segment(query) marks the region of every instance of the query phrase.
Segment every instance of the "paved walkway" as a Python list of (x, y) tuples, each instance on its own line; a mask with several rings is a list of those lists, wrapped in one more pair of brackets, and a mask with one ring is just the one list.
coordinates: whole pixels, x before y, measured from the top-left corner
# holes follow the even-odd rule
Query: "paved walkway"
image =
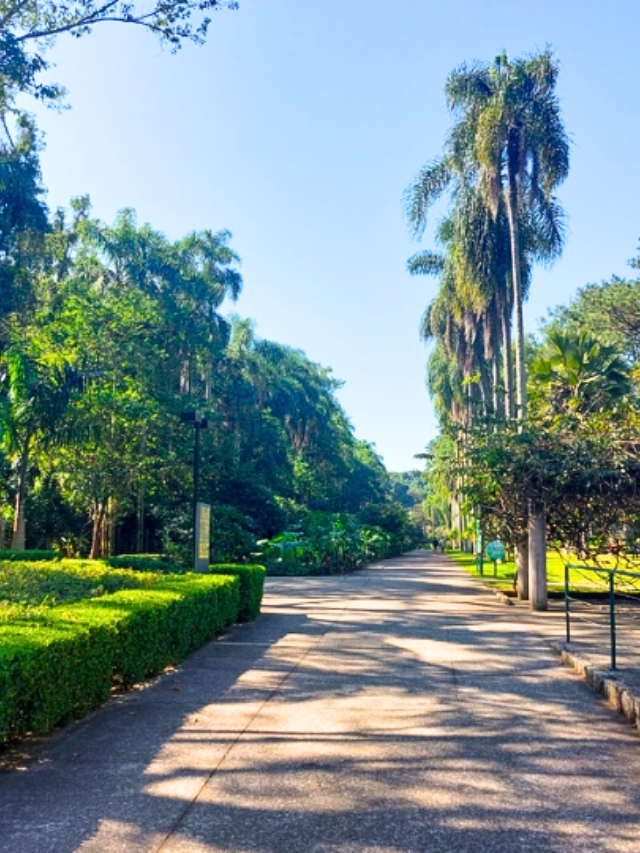
[(640, 737), (567, 669), (560, 666), (544, 640), (549, 620), (503, 604), (443, 557), (418, 552), (346, 577), (270, 581), (264, 615), (196, 653), (179, 669), (150, 686), (117, 698), (84, 722), (55, 735), (21, 768), (0, 775), (0, 851), (14, 853), (387, 853), (599, 853), (640, 850)]

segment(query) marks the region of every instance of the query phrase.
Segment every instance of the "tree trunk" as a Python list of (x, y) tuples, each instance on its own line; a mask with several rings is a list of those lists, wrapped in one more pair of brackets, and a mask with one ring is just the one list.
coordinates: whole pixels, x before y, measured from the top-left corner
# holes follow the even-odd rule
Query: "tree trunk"
[(529, 549), (528, 534), (526, 533), (518, 539), (515, 544), (515, 558), (517, 573), (517, 595), (520, 600), (528, 600), (529, 596)]
[(480, 396), (482, 404), (482, 413), (485, 418), (495, 413), (495, 409), (493, 393), (493, 380), (490, 372), (488, 363), (482, 358), (479, 365), (480, 377)]
[(144, 489), (141, 485), (138, 491), (137, 514), (136, 547), (136, 553), (140, 554), (145, 552), (144, 543), (145, 509), (145, 496)]
[(500, 419), (502, 413), (500, 389), (500, 370), (499, 355), (496, 351), (492, 359), (492, 395), (494, 412), (493, 413), (496, 420)]
[(529, 507), (529, 520), (528, 524), (529, 538), (529, 571), (530, 605), (532, 610), (539, 611), (548, 610), (546, 566), (546, 526), (544, 506), (536, 502), (532, 502)]
[(27, 481), (31, 434), (27, 432), (23, 446), (19, 464), (19, 468), (18, 487), (16, 496), (15, 511), (12, 540), (11, 546), (12, 550), (20, 551), (25, 550), (26, 544), (26, 525), (25, 510)]
[(504, 410), (505, 418), (510, 421), (514, 416), (513, 375), (510, 318), (505, 311), (505, 315), (502, 319), (503, 353), (504, 393)]
[[(136, 549), (137, 554), (144, 553), (144, 535), (145, 521), (146, 499), (146, 493), (144, 480), (141, 476), (138, 482), (137, 507)], [(144, 460), (146, 453), (146, 437), (143, 433), (140, 440), (140, 459)]]
[(102, 501), (97, 504), (94, 514), (92, 534), (91, 549), (89, 555), (89, 559), (95, 559), (99, 557), (100, 553), (106, 509), (106, 502)]
[(517, 415), (518, 419), (526, 419), (527, 409), (526, 371), (524, 357), (523, 295), (522, 286), (519, 227), (518, 214), (518, 198), (517, 181), (514, 166), (509, 162), (508, 171), (507, 214), (509, 225), (512, 272), (513, 298), (515, 317), (515, 329), (516, 389)]

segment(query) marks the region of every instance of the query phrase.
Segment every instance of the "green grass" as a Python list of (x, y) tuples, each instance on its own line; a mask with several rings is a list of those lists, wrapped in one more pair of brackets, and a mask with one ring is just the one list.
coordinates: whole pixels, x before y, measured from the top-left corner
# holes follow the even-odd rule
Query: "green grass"
[[(500, 589), (507, 590), (513, 589), (516, 570), (514, 560), (497, 563), (494, 570), (494, 564), (485, 557), (483, 571), (483, 580)], [(548, 550), (547, 555), (547, 577), (549, 588), (560, 590), (564, 588), (564, 558), (554, 550)], [(452, 549), (447, 551), (448, 555), (459, 565), (475, 577), (479, 576), (477, 569), (477, 556)], [(578, 587), (596, 584), (600, 587), (599, 576), (593, 574), (593, 580), (586, 581), (582, 584), (572, 582), (572, 587)], [(604, 583), (601, 588), (605, 589)]]
[[(499, 562), (496, 566), (485, 557), (482, 579), (489, 585), (505, 591), (514, 590), (515, 564), (512, 560)], [(608, 591), (607, 576), (586, 571), (582, 573), (577, 569), (570, 572), (571, 592), (596, 593)], [(564, 574), (565, 558), (555, 550), (547, 550), (547, 579), (550, 592), (564, 590)], [(477, 568), (477, 559), (475, 555), (452, 549), (446, 552), (454, 561), (474, 577), (480, 577)], [(616, 583), (616, 589), (637, 593), (640, 587), (633, 581), (621, 577)], [(609, 555), (599, 556), (601, 567), (615, 568), (615, 558)], [(572, 564), (596, 567), (593, 561), (579, 561), (576, 556), (568, 558)], [(619, 568), (640, 572), (640, 565), (624, 565)]]

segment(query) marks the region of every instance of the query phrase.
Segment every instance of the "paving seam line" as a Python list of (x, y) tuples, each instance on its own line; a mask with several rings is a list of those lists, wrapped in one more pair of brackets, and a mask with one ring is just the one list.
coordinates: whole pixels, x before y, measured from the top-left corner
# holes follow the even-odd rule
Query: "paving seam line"
[(243, 728), (233, 740), (208, 775), (191, 801), (187, 803), (153, 853), (161, 853), (184, 819), (198, 801), (204, 790), (223, 763), (265, 708), (272, 700), (280, 690), (284, 684), (299, 668), (308, 656), (330, 631), (352, 604), (352, 600), (349, 600), (322, 634), (318, 634), (315, 640), (293, 666), (288, 670), (262, 703)]
[(619, 678), (612, 676), (610, 672), (598, 668), (587, 662), (568, 649), (564, 643), (558, 641), (546, 639), (545, 641), (559, 656), (562, 662), (570, 667), (599, 695), (603, 696), (610, 706), (626, 717), (636, 729), (640, 729), (640, 694)]

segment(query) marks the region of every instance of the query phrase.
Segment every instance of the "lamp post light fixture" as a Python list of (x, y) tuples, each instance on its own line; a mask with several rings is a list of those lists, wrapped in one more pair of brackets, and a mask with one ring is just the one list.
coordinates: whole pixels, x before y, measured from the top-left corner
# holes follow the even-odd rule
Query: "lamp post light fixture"
[[(198, 514), (199, 481), (200, 477), (200, 431), (209, 427), (209, 421), (203, 414), (197, 411), (185, 411), (180, 413), (180, 422), (185, 423), (192, 424), (195, 432), (194, 441), (193, 474), (193, 543), (194, 565), (195, 569), (199, 570), (199, 565), (205, 558), (199, 555), (199, 538), (198, 533), (200, 528)], [(209, 517), (209, 509), (207, 506), (206, 516)], [(207, 542), (208, 540), (208, 530), (207, 532)]]

